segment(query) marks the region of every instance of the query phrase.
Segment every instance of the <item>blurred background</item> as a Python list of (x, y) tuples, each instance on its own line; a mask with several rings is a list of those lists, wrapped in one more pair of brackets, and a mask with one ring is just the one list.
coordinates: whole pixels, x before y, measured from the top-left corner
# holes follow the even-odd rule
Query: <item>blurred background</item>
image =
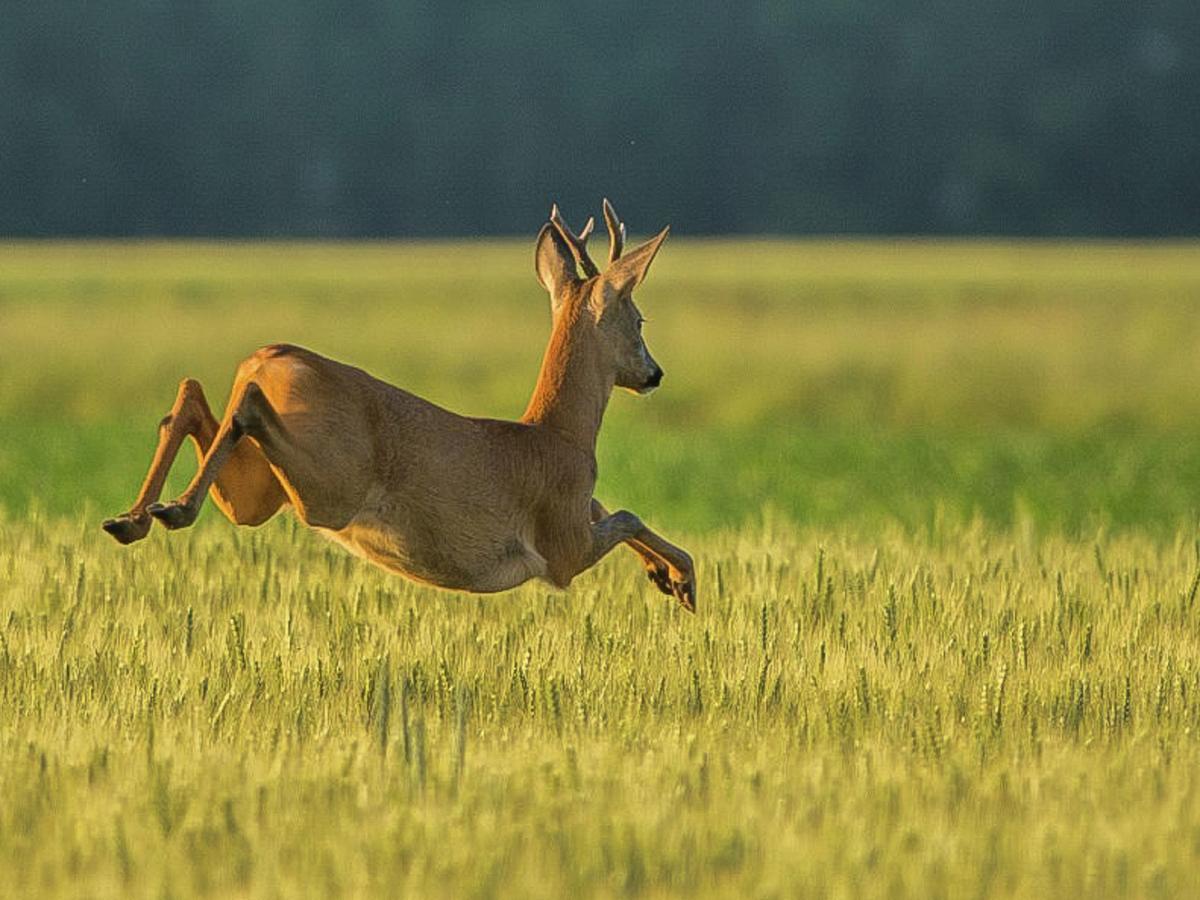
[(584, 4), (273, 0), (200, 2), (46, 0), (6, 5), (0, 35), (0, 235), (448, 236), (525, 234), (541, 222), (550, 200), (589, 211), (600, 194), (611, 194), (627, 218), (646, 230), (669, 220), (681, 234), (957, 234), (1139, 236), (1195, 234), (1200, 210), (1200, 5), (1186, 0), (1045, 0), (1036, 4), (997, 0), (842, 0)]
[[(776, 513), (801, 522), (873, 528), (896, 520), (917, 529), (958, 518), (1062, 530), (1191, 528), (1200, 507), (1200, 246), (1194, 240), (1200, 208), (1200, 6), (1194, 2), (821, 0), (811, 2), (539, 4), (530, 3), (46, 1), (6, 6), (0, 26), (0, 298), (0, 508), (109, 516), (130, 503), (181, 377), (198, 377), (220, 410), (237, 360), (264, 343), (285, 340), (312, 347), (469, 415), (519, 417), (532, 387), (549, 328), (548, 305), (532, 274), (532, 240), (554, 200), (577, 227), (611, 196), (635, 237), (671, 222), (674, 233), (639, 294), (649, 343), (668, 375), (652, 399), (614, 398), (600, 445), (600, 497), (665, 528), (698, 531), (732, 527)], [(190, 475), (185, 451), (169, 492)]]
[[(1188, 897), (1200, 862), (1200, 10), (1198, 0), (614, 0), (600, 4), (423, 0), (0, 0), (0, 881), (0, 897), (255, 896), (515, 896)], [(258, 529), (233, 528), (209, 502), (196, 529), (118, 548), (99, 527), (134, 501), (182, 378), (197, 378), (220, 415), (239, 360), (271, 341), (297, 342), (466, 415), (517, 418), (525, 409), (551, 329), (550, 302), (533, 274), (534, 239), (554, 200), (575, 228), (612, 198), (635, 241), (670, 222), (674, 229), (637, 294), (648, 344), (667, 377), (650, 397), (612, 396), (597, 449), (599, 500), (635, 513), (696, 557), (700, 615), (685, 622), (620, 551), (561, 595), (541, 585), (489, 599), (443, 596), (360, 563), (284, 514)], [(194, 448), (182, 448), (163, 495), (176, 498), (196, 470)]]

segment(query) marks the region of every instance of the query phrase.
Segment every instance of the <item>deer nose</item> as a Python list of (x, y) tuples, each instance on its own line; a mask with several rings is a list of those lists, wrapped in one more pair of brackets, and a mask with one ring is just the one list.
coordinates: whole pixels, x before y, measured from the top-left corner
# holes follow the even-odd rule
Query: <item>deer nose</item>
[(659, 386), (664, 375), (664, 371), (660, 367), (656, 366), (654, 371), (647, 381), (647, 387), (653, 388)]

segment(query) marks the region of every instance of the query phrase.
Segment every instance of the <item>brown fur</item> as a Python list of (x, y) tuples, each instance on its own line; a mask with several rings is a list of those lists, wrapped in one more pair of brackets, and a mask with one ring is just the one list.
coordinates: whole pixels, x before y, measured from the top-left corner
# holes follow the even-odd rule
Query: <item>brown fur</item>
[[(652, 583), (694, 611), (695, 571), (689, 555), (648, 529), (630, 512), (609, 513), (592, 495), (596, 478), (595, 443), (611, 390), (618, 385), (643, 394), (657, 385), (662, 373), (645, 348), (631, 291), (641, 282), (668, 230), (621, 258), (624, 230), (606, 201), (605, 217), (612, 235), (609, 270), (600, 275), (586, 254), (586, 236), (573, 235), (555, 211), (537, 239), (536, 270), (552, 299), (553, 327), (535, 390), (520, 422), (462, 417), (361, 371), (291, 344), (262, 347), (239, 365), (224, 420), (216, 422), (197, 381), (184, 380), (171, 413), (161, 422), (159, 445), (143, 487), (129, 512), (106, 521), (103, 528), (124, 544), (144, 538), (154, 517), (171, 529), (192, 524), (207, 493), (234, 524), (259, 525), (288, 504), (302, 521), (374, 563), (415, 580), (446, 588), (478, 592), (502, 591), (539, 577), (561, 588), (623, 541), (641, 558)], [(185, 437), (191, 437), (202, 460), (198, 473), (178, 501), (157, 503), (168, 470)]]

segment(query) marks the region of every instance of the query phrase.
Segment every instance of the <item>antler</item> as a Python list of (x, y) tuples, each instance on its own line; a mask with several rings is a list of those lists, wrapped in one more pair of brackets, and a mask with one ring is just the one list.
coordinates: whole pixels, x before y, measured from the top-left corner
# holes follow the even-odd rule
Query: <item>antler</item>
[(609, 256), (609, 264), (614, 262), (622, 255), (626, 234), (625, 226), (619, 219), (615, 210), (606, 197), (603, 201), (603, 212), (610, 239)]
[(571, 231), (564, 221), (556, 204), (553, 204), (550, 216), (550, 221), (569, 248), (577, 263), (583, 272), (586, 279), (598, 275), (599, 271), (587, 252), (586, 243), (594, 227), (594, 218), (589, 218), (582, 231), (577, 235)]

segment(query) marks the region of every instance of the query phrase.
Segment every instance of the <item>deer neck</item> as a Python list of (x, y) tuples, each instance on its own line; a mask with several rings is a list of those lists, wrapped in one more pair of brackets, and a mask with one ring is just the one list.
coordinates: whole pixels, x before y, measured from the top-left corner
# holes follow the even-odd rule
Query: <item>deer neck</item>
[(594, 453), (601, 422), (614, 385), (614, 379), (603, 364), (599, 346), (592, 335), (575, 326), (581, 311), (566, 311), (556, 320), (543, 360), (535, 388), (522, 421), (553, 429), (572, 443)]

